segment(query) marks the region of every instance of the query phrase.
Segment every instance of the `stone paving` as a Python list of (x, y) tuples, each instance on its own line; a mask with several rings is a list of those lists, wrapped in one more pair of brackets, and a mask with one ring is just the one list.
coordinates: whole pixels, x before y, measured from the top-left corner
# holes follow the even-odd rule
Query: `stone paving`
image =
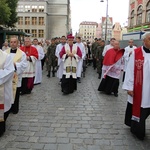
[(55, 77), (48, 79), (44, 70), (43, 75), (43, 81), (41, 85), (36, 85), (33, 91), (30, 95), (25, 95), (20, 97), (20, 111), (18, 115), (10, 114), (10, 115), (7, 121), (7, 129), (4, 135), (0, 139), (0, 150), (19, 150), (23, 149), (32, 150), (150, 150), (150, 120), (147, 118), (146, 127), (146, 137), (144, 141), (140, 141), (130, 133), (130, 131), (128, 127), (124, 125), (124, 116), (126, 104), (126, 100), (127, 96), (125, 91), (122, 90), (120, 85), (119, 93), (119, 97), (109, 96), (101, 93), (97, 91), (98, 86), (100, 81), (97, 77), (96, 71), (89, 65), (86, 72), (86, 77), (81, 80), (83, 82), (78, 84), (78, 90), (72, 94), (68, 95), (62, 95), (60, 87), (58, 83), (58, 79)]

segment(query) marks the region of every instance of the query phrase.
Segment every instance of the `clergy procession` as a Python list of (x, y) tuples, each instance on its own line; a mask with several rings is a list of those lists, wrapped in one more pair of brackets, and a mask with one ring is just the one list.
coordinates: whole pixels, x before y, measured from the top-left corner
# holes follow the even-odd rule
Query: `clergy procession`
[[(75, 37), (71, 34), (67, 35), (67, 37), (63, 35), (59, 38), (46, 39), (45, 41), (40, 41), (36, 38), (32, 40), (29, 36), (24, 38), (23, 44), (19, 41), (17, 36), (13, 36), (3, 44), (3, 47), (0, 51), (0, 138), (3, 136), (7, 128), (7, 120), (15, 114), (17, 115), (21, 112), (19, 103), (24, 99), (28, 100), (28, 95), (31, 95), (30, 98), (34, 97), (34, 90), (42, 85), (43, 78), (47, 81), (48, 87), (58, 86), (57, 92), (61, 91), (61, 98), (66, 99), (70, 97), (78, 99), (78, 94), (84, 94), (82, 90), (77, 90), (86, 83), (84, 81), (90, 75), (89, 70), (96, 76), (98, 84), (93, 85), (88, 79), (90, 86), (97, 86), (94, 95), (101, 95), (109, 98), (116, 99), (116, 104), (121, 97), (120, 91), (124, 92), (125, 97), (127, 100), (127, 105), (124, 112), (124, 123), (122, 120), (122, 125), (124, 124), (128, 126), (132, 134), (139, 140), (144, 140), (146, 133), (146, 120), (150, 114), (150, 82), (149, 78), (150, 70), (150, 31), (142, 35), (143, 43), (140, 47), (135, 47), (133, 39), (130, 39), (128, 45), (123, 48), (120, 47), (120, 43), (115, 38), (111, 38), (108, 45), (106, 43), (103, 39), (93, 39), (96, 41), (85, 41), (79, 36)], [(80, 113), (82, 113), (85, 108), (81, 106)], [(50, 84), (51, 80), (56, 81), (54, 85)], [(47, 85), (43, 85), (46, 87), (39, 92), (43, 93), (47, 86)], [(88, 91), (87, 95), (92, 91)], [(49, 101), (52, 99), (49, 96)], [(63, 107), (58, 109), (63, 110)], [(82, 87), (86, 89), (88, 87)], [(86, 95), (83, 99), (86, 99)], [(111, 106), (111, 100), (110, 102), (110, 108)]]

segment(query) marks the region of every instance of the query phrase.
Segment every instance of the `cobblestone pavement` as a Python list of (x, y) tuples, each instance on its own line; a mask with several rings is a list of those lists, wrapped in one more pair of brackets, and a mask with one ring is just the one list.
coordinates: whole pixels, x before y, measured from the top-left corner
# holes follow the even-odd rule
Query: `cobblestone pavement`
[(122, 90), (120, 85), (119, 93), (119, 97), (109, 96), (103, 94), (98, 92), (97, 89), (100, 81), (97, 77), (96, 71), (89, 65), (86, 72), (86, 77), (81, 80), (83, 82), (78, 84), (78, 90), (72, 94), (68, 95), (62, 95), (60, 87), (58, 83), (58, 78), (54, 77), (47, 79), (45, 70), (43, 73), (43, 81), (41, 85), (36, 85), (33, 91), (30, 95), (25, 95), (20, 97), (20, 110), (19, 114), (15, 115), (11, 114), (10, 115), (7, 121), (7, 129), (4, 135), (0, 139), (0, 150), (17, 150), (21, 149), (36, 150), (150, 150), (150, 121), (148, 118), (146, 123), (147, 127), (146, 132), (146, 138), (144, 141), (140, 141), (130, 133), (130, 131), (128, 127), (124, 125), (124, 116), (126, 104), (126, 92)]

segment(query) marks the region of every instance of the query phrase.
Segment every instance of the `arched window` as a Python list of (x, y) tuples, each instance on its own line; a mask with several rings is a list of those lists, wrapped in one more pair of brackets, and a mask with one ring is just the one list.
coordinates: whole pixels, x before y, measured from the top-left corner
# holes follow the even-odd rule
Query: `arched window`
[(149, 1), (146, 6), (146, 22), (150, 22), (150, 1)]
[(130, 24), (131, 28), (134, 24), (134, 9), (131, 13), (131, 17)]
[(142, 23), (142, 8), (143, 10), (142, 6), (139, 6), (137, 10), (137, 25), (138, 25)]

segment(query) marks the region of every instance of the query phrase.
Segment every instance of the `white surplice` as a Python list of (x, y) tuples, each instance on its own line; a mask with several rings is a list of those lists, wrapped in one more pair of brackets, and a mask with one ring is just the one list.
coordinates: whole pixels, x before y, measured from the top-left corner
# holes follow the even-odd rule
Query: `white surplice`
[[(143, 81), (142, 98), (141, 107), (144, 108), (150, 108), (150, 79), (149, 81), (150, 75), (150, 53), (145, 53), (142, 46), (143, 57), (144, 56), (143, 73)], [(133, 91), (134, 83), (134, 64), (135, 56), (134, 52), (133, 52), (128, 63), (128, 65), (126, 70), (126, 74), (123, 86), (122, 88), (126, 90), (128, 90)], [(132, 104), (133, 104), (133, 96), (132, 98), (129, 94), (128, 97), (128, 102)]]
[(35, 75), (34, 84), (41, 83), (42, 81), (42, 70), (41, 61), (44, 57), (45, 56), (43, 48), (39, 45), (31, 45), (33, 46), (37, 49), (38, 53), (38, 58), (35, 65)]
[(80, 79), (83, 67), (83, 60), (85, 59), (86, 55), (85, 47), (83, 43), (81, 41), (80, 43), (76, 43), (76, 45), (80, 48), (82, 55), (82, 59), (79, 59), (77, 67), (77, 77), (79, 77)]
[(110, 66), (103, 65), (102, 70), (102, 77), (103, 79), (105, 75), (109, 76), (116, 79), (120, 79), (121, 73), (122, 67), (123, 69), (123, 63), (124, 65), (122, 58), (122, 56), (116, 63)]
[(134, 52), (132, 51), (138, 47), (134, 46), (131, 48), (129, 47), (131, 46), (127, 46), (126, 48), (125, 46), (125, 51), (123, 56), (124, 62), (124, 71), (126, 71), (127, 66), (130, 56), (128, 55), (132, 52)]
[[(21, 87), (22, 77), (23, 72), (24, 72), (27, 67), (28, 62), (27, 64), (26, 54), (21, 50), (20, 50), (22, 53), (22, 57), (20, 61), (19, 62), (15, 62), (16, 66), (16, 70), (17, 68), (16, 72), (18, 76), (18, 82), (17, 87)], [(13, 59), (15, 57), (16, 53), (10, 53), (11, 58)]]
[(0, 63), (1, 61), (0, 66), (0, 86), (4, 86), (4, 112), (7, 112), (9, 109), (10, 111), (11, 105), (13, 102), (13, 97), (12, 82), (13, 77), (15, 68), (14, 69), (13, 61), (11, 57), (11, 56), (4, 52), (0, 51)]
[(61, 59), (59, 54), (63, 47), (64, 46), (66, 45), (64, 43), (64, 45), (61, 43), (59, 44), (58, 44), (56, 48), (55, 55), (57, 57), (58, 61), (57, 64), (58, 62), (57, 66), (58, 64), (57, 76), (60, 80), (61, 79), (63, 74), (63, 68), (64, 64), (62, 60), (63, 59)]

